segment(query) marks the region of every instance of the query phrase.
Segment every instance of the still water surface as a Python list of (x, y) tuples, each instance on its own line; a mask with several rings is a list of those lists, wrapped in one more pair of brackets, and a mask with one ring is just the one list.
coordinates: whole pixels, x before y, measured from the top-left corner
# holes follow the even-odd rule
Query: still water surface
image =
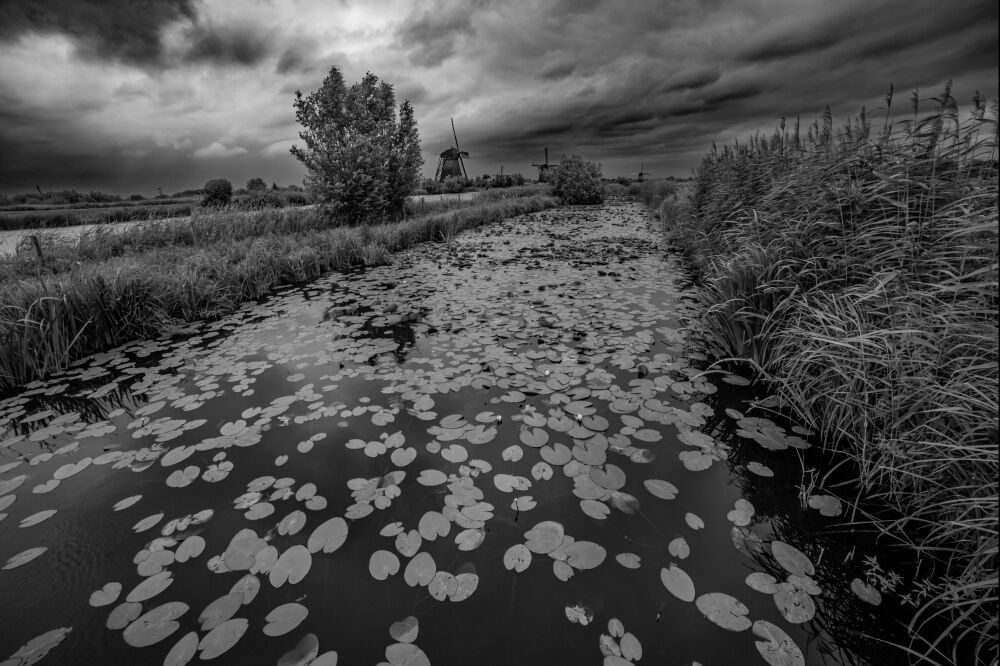
[[(684, 335), (692, 307), (680, 266), (661, 245), (648, 214), (633, 203), (541, 212), (396, 255), (391, 265), (288, 289), (223, 320), (86, 359), (68, 373), (0, 401), (0, 563), (0, 659), (46, 631), (44, 664), (184, 664), (186, 655), (231, 664), (335, 662), (342, 664), (766, 664), (762, 652), (790, 664), (893, 663), (872, 638), (902, 640), (891, 610), (864, 604), (849, 591), (858, 567), (844, 564), (852, 539), (839, 520), (800, 505), (798, 485), (815, 449), (789, 427), (744, 417), (767, 417), (738, 378), (710, 372)], [(288, 654), (309, 633), (319, 639), (300, 655)]]

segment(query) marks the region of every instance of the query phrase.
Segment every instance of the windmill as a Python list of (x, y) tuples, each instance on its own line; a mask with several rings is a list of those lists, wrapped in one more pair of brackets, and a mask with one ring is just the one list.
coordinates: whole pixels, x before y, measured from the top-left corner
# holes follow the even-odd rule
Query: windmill
[(629, 175), (633, 175), (637, 176), (637, 182), (644, 182), (644, 177), (651, 175), (650, 173), (644, 171), (643, 167), (643, 163), (641, 161), (638, 172), (630, 172)]
[(544, 150), (545, 156), (544, 163), (540, 164), (534, 163), (531, 165), (539, 169), (538, 179), (539, 182), (548, 182), (550, 174), (550, 169), (553, 165), (549, 164), (548, 149), (546, 146)]
[(455, 145), (440, 153), (435, 177), (435, 181), (442, 182), (448, 177), (452, 176), (456, 176), (467, 180), (467, 176), (463, 158), (469, 158), (469, 153), (460, 150), (453, 119), (451, 121)]

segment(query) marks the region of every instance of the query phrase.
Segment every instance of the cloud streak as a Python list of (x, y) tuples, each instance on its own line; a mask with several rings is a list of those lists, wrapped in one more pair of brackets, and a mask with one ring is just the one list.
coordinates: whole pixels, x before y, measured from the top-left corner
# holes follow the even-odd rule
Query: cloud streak
[(160, 185), (170, 191), (196, 187), (212, 176), (298, 183), (304, 174), (287, 150), (299, 136), (292, 106), (294, 90), (314, 91), (334, 64), (353, 82), (370, 70), (395, 86), (398, 98), (414, 102), (428, 175), (432, 174), (439, 151), (451, 144), (451, 117), (470, 156), (469, 173), (521, 172), (531, 177), (546, 145), (552, 156), (575, 153), (601, 162), (609, 176), (634, 171), (640, 161), (657, 175), (688, 175), (712, 142), (773, 128), (781, 117), (811, 120), (829, 104), (838, 118), (876, 107), (891, 84), (903, 95), (919, 87), (921, 97), (932, 97), (951, 78), (960, 103), (966, 103), (978, 88), (987, 98), (997, 97), (997, 4), (981, 0), (960, 3), (802, 0), (741, 1), (640, 0), (626, 5), (610, 0), (565, 0), (539, 4), (445, 0), (385, 0), (377, 5), (346, 0), (277, 0), (267, 3), (178, 0), (44, 0), (0, 5), (0, 149), (7, 158), (0, 165), (0, 191), (13, 192), (40, 186), (151, 192)]

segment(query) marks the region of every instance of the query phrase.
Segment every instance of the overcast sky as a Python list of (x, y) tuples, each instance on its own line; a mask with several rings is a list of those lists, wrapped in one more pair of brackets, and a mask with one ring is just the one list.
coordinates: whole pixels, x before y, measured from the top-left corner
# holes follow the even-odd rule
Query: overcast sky
[(902, 108), (915, 87), (928, 99), (951, 77), (958, 102), (966, 105), (978, 88), (988, 99), (998, 96), (998, 4), (996, 0), (710, 0), (411, 1), (287, 0), (4, 0), (0, 8), (0, 192), (70, 188), (151, 194), (200, 187), (208, 178), (227, 177), (239, 186), (254, 175), (283, 184), (301, 182), (304, 172), (288, 151), (299, 133), (292, 106), (294, 91), (313, 92), (335, 64), (350, 84), (370, 71), (394, 85), (399, 99), (409, 99), (416, 109), (427, 175), (433, 175), (438, 153), (450, 144), (453, 116), (470, 175), (519, 172), (534, 178), (545, 145), (553, 158), (566, 152), (601, 162), (606, 176), (617, 176), (644, 166), (658, 176), (687, 176), (711, 144), (774, 127), (780, 117), (812, 119), (829, 104), (838, 118), (878, 107), (892, 82)]

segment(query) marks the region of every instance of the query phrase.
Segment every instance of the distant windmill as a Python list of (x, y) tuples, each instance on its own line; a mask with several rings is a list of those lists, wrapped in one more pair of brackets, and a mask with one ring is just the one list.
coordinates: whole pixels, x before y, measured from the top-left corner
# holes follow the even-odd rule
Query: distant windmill
[(540, 164), (534, 163), (531, 165), (539, 169), (538, 179), (539, 182), (547, 182), (549, 179), (550, 169), (553, 165), (549, 164), (548, 149), (546, 146), (544, 150), (545, 156), (544, 163)]
[(638, 172), (630, 172), (629, 175), (633, 175), (637, 176), (637, 182), (643, 182), (645, 177), (651, 175), (650, 173), (644, 171), (643, 164), (644, 163), (640, 163), (640, 167)]
[(469, 158), (469, 153), (460, 150), (453, 119), (451, 121), (455, 145), (440, 153), (435, 177), (435, 181), (441, 182), (450, 176), (456, 176), (465, 179), (467, 179), (463, 158)]

